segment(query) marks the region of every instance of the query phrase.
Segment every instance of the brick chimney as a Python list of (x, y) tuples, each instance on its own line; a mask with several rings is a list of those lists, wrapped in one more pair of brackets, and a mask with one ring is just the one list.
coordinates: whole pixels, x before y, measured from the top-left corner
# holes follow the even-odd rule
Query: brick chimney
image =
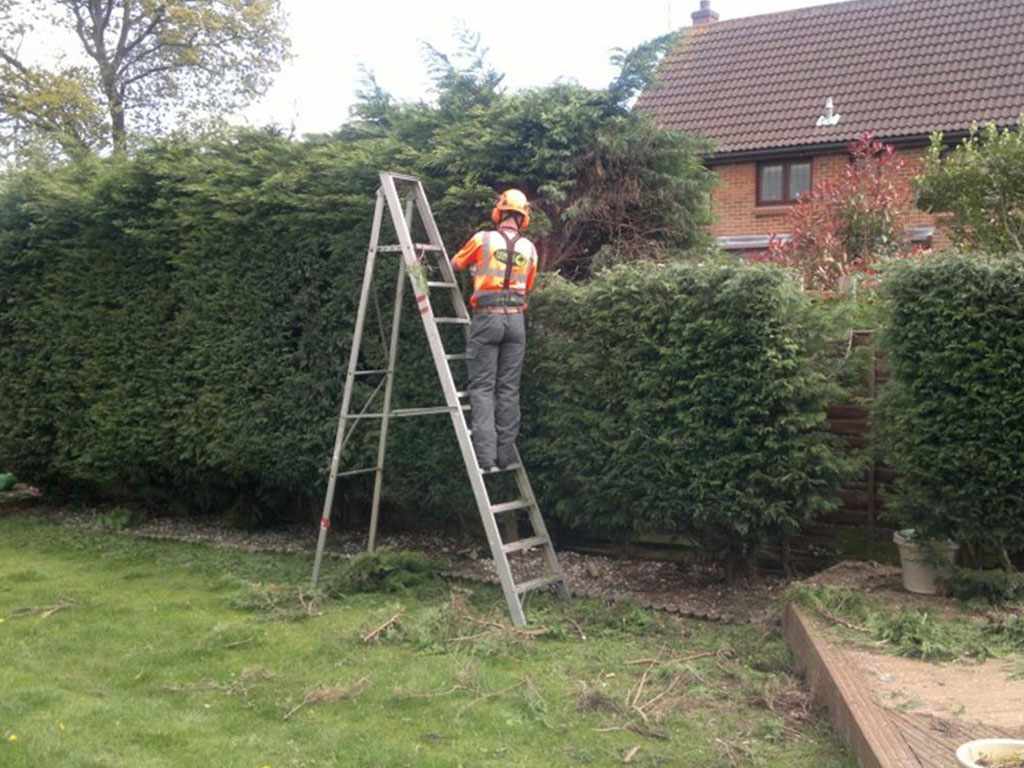
[(700, 10), (691, 14), (692, 22), (694, 27), (701, 26), (717, 22), (719, 18), (718, 14), (710, 9), (710, 0), (700, 0)]

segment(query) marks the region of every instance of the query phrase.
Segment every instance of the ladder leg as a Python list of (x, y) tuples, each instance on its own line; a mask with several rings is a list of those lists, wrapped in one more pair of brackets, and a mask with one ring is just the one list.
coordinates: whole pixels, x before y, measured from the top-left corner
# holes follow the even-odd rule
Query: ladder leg
[(540, 512), (539, 507), (517, 448), (515, 448), (514, 459), (519, 466), (515, 473), (515, 480), (521, 496), (528, 503), (527, 512), (535, 535), (544, 537), (548, 542), (542, 547), (548, 571), (554, 575), (561, 577), (561, 581), (555, 584), (560, 597), (565, 600), (570, 600), (570, 592), (546, 525)]
[(374, 488), (367, 551), (374, 552), (378, 523), (386, 445), (390, 416), (394, 374), (396, 364), (400, 322), (404, 297), (405, 273), (405, 262), (400, 260), (399, 266), (391, 331), (383, 406), (377, 458)]
[(367, 258), (349, 361), (336, 438), (332, 455), (328, 482), (322, 514), (311, 582), (315, 587), (319, 580), (327, 534), (330, 524), (341, 453), (346, 434), (346, 422), (352, 398), (361, 342), (375, 266), (376, 251), (379, 239), (385, 201), (383, 194), (378, 192)]
[[(379, 508), (381, 496), (387, 436), (390, 422), (392, 389), (397, 358), (397, 348), (404, 290), (404, 279), (406, 264), (404, 259), (400, 259), (396, 287), (390, 338), (390, 342), (387, 351), (388, 360), (382, 417), (375, 477), (367, 551), (372, 553), (375, 549), (376, 535), (379, 519)], [(414, 200), (408, 199), (405, 210), (405, 222), (409, 221)], [(390, 205), (385, 188), (382, 186), (381, 193)], [(397, 222), (393, 221), (393, 225), (398, 226)], [(383, 338), (383, 327), (381, 331)]]

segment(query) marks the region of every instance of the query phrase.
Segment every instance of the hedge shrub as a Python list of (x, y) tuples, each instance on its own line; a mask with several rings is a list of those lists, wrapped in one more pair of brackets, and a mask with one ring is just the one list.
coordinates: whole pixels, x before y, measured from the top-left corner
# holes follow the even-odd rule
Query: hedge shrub
[(1024, 261), (999, 260), (976, 256), (948, 256), (898, 268), (885, 282), (891, 312), (882, 342), (890, 352), (893, 381), (885, 388), (878, 414), (887, 462), (900, 472), (894, 507), (901, 521), (927, 538), (950, 538), (973, 547), (1024, 549)]
[(169, 142), (128, 161), (91, 160), (78, 165), (37, 169), (9, 177), (0, 197), (0, 340), (4, 362), (0, 376), (4, 428), (0, 433), (0, 461), (39, 481), (110, 495), (140, 495), (219, 507), (243, 490), (260, 496), (315, 486), (322, 469), (350, 335), (339, 331), (339, 319), (353, 316), (362, 264), (338, 255), (365, 252), (373, 196), (343, 194), (338, 190), (375, 188), (376, 170), (338, 161), (336, 146), (302, 146), (269, 133), (252, 133), (208, 145)]
[[(0, 191), (0, 419), (0, 469), (55, 487), (183, 505), (192, 511), (236, 506), (249, 514), (279, 514), (284, 504), (303, 504), (305, 516), (320, 503), (336, 421), (367, 242), (379, 158), (352, 141), (292, 142), (270, 133), (248, 133), (205, 145), (169, 142), (128, 160), (96, 160), (13, 175)], [(585, 286), (551, 278), (536, 296), (524, 389), (526, 453), (545, 507), (566, 525), (613, 532), (657, 530), (689, 533), (717, 552), (742, 555), (829, 505), (838, 467), (822, 429), (829, 388), (813, 362), (815, 331), (805, 299), (781, 272), (759, 269), (638, 266), (607, 271)], [(454, 510), (475, 520), (469, 489), (446, 417), (395, 422), (389, 448), (386, 514), (450, 519)], [(401, 340), (395, 406), (437, 404), (441, 397), (420, 326), (408, 312)], [(384, 257), (378, 283), (386, 319), (398, 260)], [(373, 462), (374, 432), (361, 431), (345, 461)], [(343, 483), (343, 497), (363, 502), (366, 480)], [(362, 362), (380, 368), (379, 352), (368, 341)]]
[(811, 516), (834, 505), (834, 488), (843, 469), (825, 433), (825, 404), (836, 394), (812, 359), (822, 353), (821, 331), (800, 288), (777, 269), (674, 265), (613, 269), (582, 286), (553, 279), (537, 297), (528, 372), (528, 455), (542, 490), (545, 508), (567, 525), (606, 532), (669, 531), (691, 535), (713, 552), (743, 559), (769, 538), (795, 529)]

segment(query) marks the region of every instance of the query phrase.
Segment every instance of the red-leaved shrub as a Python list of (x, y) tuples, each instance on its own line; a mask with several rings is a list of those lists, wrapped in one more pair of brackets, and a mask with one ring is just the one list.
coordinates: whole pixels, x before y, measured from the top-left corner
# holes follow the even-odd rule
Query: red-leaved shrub
[(872, 273), (878, 261), (909, 255), (914, 250), (904, 234), (904, 218), (913, 200), (913, 189), (905, 171), (905, 162), (892, 148), (866, 133), (849, 146), (850, 160), (839, 177), (822, 181), (806, 192), (787, 214), (788, 237), (773, 236), (767, 251), (751, 260), (781, 265), (800, 270), (806, 289), (833, 291), (839, 289), (844, 278), (855, 273)]

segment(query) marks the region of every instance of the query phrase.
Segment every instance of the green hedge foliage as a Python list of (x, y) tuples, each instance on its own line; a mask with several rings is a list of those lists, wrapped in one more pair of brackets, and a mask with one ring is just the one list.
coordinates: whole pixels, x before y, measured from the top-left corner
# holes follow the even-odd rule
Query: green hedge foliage
[(886, 386), (878, 414), (887, 460), (900, 473), (899, 496), (892, 501), (901, 521), (927, 538), (950, 538), (973, 547), (1024, 549), (1024, 263), (1020, 260), (994, 260), (977, 256), (945, 256), (917, 264), (903, 265), (887, 278), (886, 285), (891, 314), (883, 341), (891, 356), (893, 382)]
[(777, 269), (673, 265), (608, 270), (583, 286), (555, 278), (539, 293), (534, 311), (528, 378), (527, 454), (543, 491), (544, 507), (566, 525), (605, 532), (671, 531), (691, 536), (714, 553), (745, 557), (769, 538), (792, 531), (811, 516), (834, 506), (834, 489), (844, 469), (826, 435), (825, 405), (836, 393), (814, 360), (823, 360), (822, 327), (798, 286)]
[[(248, 516), (281, 513), (284, 505), (301, 503), (307, 517), (320, 504), (349, 349), (381, 156), (360, 143), (329, 140), (296, 143), (270, 133), (249, 133), (205, 144), (167, 142), (128, 160), (96, 160), (11, 175), (0, 193), (0, 395), (0, 467), (39, 483), (118, 498), (146, 498), (200, 512), (236, 506)], [(838, 466), (823, 432), (828, 386), (812, 361), (818, 334), (801, 293), (776, 270), (638, 266), (607, 271), (584, 286), (549, 277), (530, 314), (530, 356), (524, 388), (526, 455), (546, 508), (565, 525), (616, 533), (652, 530), (686, 532), (716, 551), (743, 554), (829, 505)], [(385, 517), (447, 518), (456, 513), (475, 523), (471, 496), (447, 418), (395, 422), (389, 450)], [(440, 392), (416, 314), (409, 312), (403, 325), (395, 406), (438, 405)], [(372, 464), (376, 435), (364, 427), (345, 456), (348, 467)], [(377, 286), (386, 320), (398, 261), (384, 257)], [(343, 482), (342, 511), (364, 511), (367, 481)], [(378, 348), (368, 342), (362, 356), (365, 367), (383, 367)], [(467, 227), (465, 221), (441, 221), (442, 227)]]
[(77, 165), (36, 169), (9, 177), (0, 197), (0, 343), (2, 347), (0, 461), (37, 480), (109, 494), (147, 495), (185, 500), (193, 506), (219, 506), (245, 488), (263, 494), (311, 487), (322, 470), (350, 334), (338, 330), (354, 312), (362, 262), (338, 255), (365, 252), (377, 169), (337, 160), (338, 146), (302, 146), (271, 134), (245, 134), (208, 146), (169, 143), (128, 161), (90, 161)]

